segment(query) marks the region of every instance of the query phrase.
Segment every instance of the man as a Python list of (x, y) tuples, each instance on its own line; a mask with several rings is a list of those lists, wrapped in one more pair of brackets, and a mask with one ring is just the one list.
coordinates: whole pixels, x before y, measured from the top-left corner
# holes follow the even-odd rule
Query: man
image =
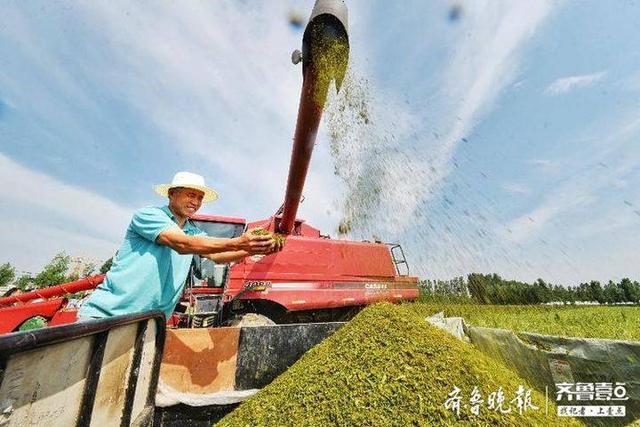
[(218, 196), (214, 190), (206, 186), (202, 176), (187, 172), (178, 172), (171, 183), (154, 187), (157, 193), (169, 198), (168, 206), (161, 207), (149, 207), (138, 210), (134, 215), (128, 228), (123, 242), (103, 283), (98, 286), (80, 308), (78, 315), (81, 320), (89, 318), (100, 318), (157, 309), (163, 310), (168, 319), (180, 299), (194, 253), (220, 263), (234, 262), (250, 255), (271, 253), (282, 249), (269, 235), (254, 235), (250, 231), (237, 238), (227, 239), (209, 238), (188, 219), (200, 208), (202, 203), (217, 200)]

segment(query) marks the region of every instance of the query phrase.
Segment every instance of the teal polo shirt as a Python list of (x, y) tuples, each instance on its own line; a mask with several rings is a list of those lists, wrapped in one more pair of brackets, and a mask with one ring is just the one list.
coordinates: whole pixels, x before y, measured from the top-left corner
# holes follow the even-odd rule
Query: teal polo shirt
[[(168, 246), (157, 244), (156, 240), (160, 233), (170, 228), (179, 227), (174, 216), (166, 205), (165, 207), (148, 207), (138, 210), (134, 215), (129, 225), (123, 242), (104, 281), (93, 291), (88, 299), (81, 306), (78, 315), (82, 317), (91, 317), (100, 318), (160, 309), (169, 317), (180, 299), (192, 260), (193, 254), (182, 255)], [(186, 235), (207, 235), (188, 220), (182, 229)]]

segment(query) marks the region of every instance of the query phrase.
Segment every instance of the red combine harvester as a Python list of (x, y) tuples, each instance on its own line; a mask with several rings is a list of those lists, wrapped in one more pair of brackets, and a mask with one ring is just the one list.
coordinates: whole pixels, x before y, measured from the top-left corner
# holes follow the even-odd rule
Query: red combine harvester
[[(195, 257), (191, 276), (177, 311), (168, 322), (170, 326), (187, 327), (209, 327), (235, 323), (248, 313), (256, 313), (263, 317), (262, 325), (270, 319), (276, 323), (344, 320), (363, 306), (379, 301), (398, 301), (415, 299), (418, 294), (416, 277), (407, 276), (408, 268), (400, 245), (330, 239), (303, 221), (297, 220), (281, 253), (251, 257), (233, 265), (216, 264), (205, 258)], [(104, 276), (99, 275), (77, 281), (0, 299), (0, 334), (15, 331), (26, 321), (37, 316), (47, 319), (50, 326), (74, 322), (76, 318), (76, 306), (68, 303), (68, 295), (93, 289), (103, 280)], [(248, 228), (263, 227), (272, 230), (280, 216), (248, 224), (244, 219), (197, 214), (193, 219), (199, 228), (214, 237), (238, 237)]]
[[(418, 293), (418, 278), (410, 276), (407, 263), (400, 245), (363, 241), (332, 240), (296, 216), (330, 82), (334, 80), (338, 91), (345, 75), (348, 59), (347, 12), (343, 2), (318, 0), (304, 33), (302, 53), (296, 50), (292, 56), (293, 63), (303, 62), (303, 83), (284, 204), (275, 215), (265, 220), (248, 223), (243, 219), (198, 214), (192, 218), (198, 227), (211, 236), (228, 238), (240, 236), (247, 228), (261, 227), (286, 236), (286, 244), (281, 252), (265, 256), (254, 256), (232, 265), (217, 265), (210, 261), (196, 256), (183, 298), (167, 324), (177, 327), (208, 327), (242, 323), (242, 317), (249, 313), (263, 323), (289, 323), (344, 320), (365, 305), (380, 301), (416, 300)], [(105, 276), (96, 276), (74, 282), (0, 299), (0, 334), (15, 331), (25, 322), (37, 316), (47, 318), (49, 326), (75, 322), (77, 308), (66, 299), (69, 294), (94, 289)]]

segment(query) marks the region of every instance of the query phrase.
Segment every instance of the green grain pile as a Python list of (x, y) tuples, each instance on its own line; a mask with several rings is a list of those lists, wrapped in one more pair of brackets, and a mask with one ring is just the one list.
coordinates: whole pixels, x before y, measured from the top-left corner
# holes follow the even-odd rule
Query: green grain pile
[(508, 329), (518, 332), (528, 332), (560, 336), (640, 341), (640, 307), (608, 306), (521, 306), (458, 304), (428, 304), (416, 303), (406, 305), (413, 311), (423, 316), (428, 316), (444, 310), (446, 317), (463, 317), (467, 323), (477, 326)]
[[(520, 385), (530, 388), (525, 381), (508, 369), (479, 352), (471, 345), (460, 341), (424, 321), (424, 317), (407, 307), (384, 303), (367, 308), (336, 333), (309, 351), (295, 364), (277, 379), (220, 421), (219, 426), (290, 426), (363, 425), (384, 426), (431, 425), (577, 425), (574, 420), (556, 418), (554, 405), (550, 401), (549, 416), (545, 415), (544, 396), (537, 392), (531, 393), (532, 403), (540, 409), (526, 411), (520, 415), (511, 401)], [(506, 401), (504, 407), (511, 406), (511, 413), (505, 414), (488, 409), (486, 402), (490, 393), (497, 390), (503, 388)], [(456, 415), (444, 405), (455, 386), (460, 389), (462, 397), (460, 415)], [(484, 402), (478, 415), (472, 414), (469, 407), (470, 396), (475, 386), (479, 387)]]

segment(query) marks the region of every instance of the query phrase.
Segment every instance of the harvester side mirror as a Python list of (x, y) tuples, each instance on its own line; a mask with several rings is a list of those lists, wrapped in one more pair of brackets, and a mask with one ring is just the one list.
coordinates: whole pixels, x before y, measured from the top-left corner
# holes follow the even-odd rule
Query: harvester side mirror
[(192, 260), (191, 271), (194, 276), (198, 279), (202, 279), (203, 278), (202, 271), (202, 258), (198, 255), (194, 255)]
[(291, 55), (291, 60), (294, 65), (296, 65), (302, 61), (303, 59), (302, 52), (299, 50), (297, 49), (293, 51)]

